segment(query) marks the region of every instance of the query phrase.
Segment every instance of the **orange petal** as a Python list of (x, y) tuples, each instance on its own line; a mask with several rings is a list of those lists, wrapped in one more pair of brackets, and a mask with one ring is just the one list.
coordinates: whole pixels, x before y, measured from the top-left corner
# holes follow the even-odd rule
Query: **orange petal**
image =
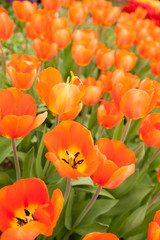
[(132, 165), (122, 167), (120, 168), (115, 172), (113, 174), (109, 180), (108, 183), (103, 186), (105, 188), (107, 188), (112, 189), (117, 187), (128, 177), (132, 174), (134, 173), (135, 169), (135, 164), (130, 164)]
[(32, 126), (32, 129), (34, 129), (38, 127), (46, 120), (48, 113), (46, 110), (45, 112), (37, 115)]

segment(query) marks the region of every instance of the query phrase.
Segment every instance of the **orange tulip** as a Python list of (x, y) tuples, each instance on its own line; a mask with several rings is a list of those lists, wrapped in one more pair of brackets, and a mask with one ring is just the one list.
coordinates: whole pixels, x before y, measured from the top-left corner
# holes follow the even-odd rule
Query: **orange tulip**
[(120, 7), (109, 7), (111, 8), (107, 8), (104, 15), (104, 19), (102, 23), (103, 26), (108, 27), (114, 24), (119, 16), (121, 11)]
[(75, 1), (73, 0), (61, 0), (61, 2), (62, 6), (67, 7), (68, 7)]
[[(84, 90), (82, 87), (82, 83), (81, 83), (77, 86), (74, 84), (64, 83), (62, 79), (61, 75), (58, 70), (55, 69), (50, 67), (42, 71), (39, 76), (36, 83), (36, 88), (38, 95), (42, 101), (42, 102), (46, 104), (49, 109), (55, 114), (61, 115), (68, 112), (72, 111), (80, 102), (84, 94)], [(71, 83), (72, 83), (73, 79), (71, 79)]]
[(78, 180), (78, 177), (87, 177), (91, 175), (95, 171), (99, 164), (99, 160), (98, 157), (99, 153), (97, 149), (94, 145), (92, 137), (88, 129), (84, 128), (80, 123), (69, 120), (62, 122), (58, 125), (51, 131), (45, 134), (44, 138), (44, 142), (49, 152), (46, 153), (46, 158), (50, 160), (54, 164), (58, 171), (61, 176)]
[(14, 26), (14, 21), (10, 19), (7, 13), (3, 11), (1, 11), (0, 14), (0, 41), (4, 41), (9, 39), (11, 36), (13, 32)]
[(147, 59), (152, 59), (159, 55), (159, 51), (158, 50), (160, 46), (160, 43), (151, 39), (148, 39), (140, 41), (139, 46), (139, 55), (144, 58)]
[(17, 62), (19, 61), (30, 62), (30, 64), (33, 64), (37, 69), (37, 71), (38, 73), (41, 63), (35, 56), (31, 56), (26, 54), (22, 54), (16, 55), (18, 54), (13, 54), (10, 60), (11, 61)]
[(67, 47), (71, 41), (72, 37), (72, 32), (70, 28), (59, 28), (61, 29), (57, 29), (51, 32), (50, 35), (50, 41), (57, 44), (58, 48), (59, 49), (63, 49)]
[(97, 35), (98, 37), (98, 32), (90, 29), (76, 29), (73, 33), (73, 41), (78, 43), (78, 42), (82, 44), (83, 44), (83, 42), (87, 44), (91, 45), (92, 42), (92, 47), (94, 47), (96, 49), (98, 42)]
[[(87, 77), (87, 78), (82, 80), (82, 82), (85, 87), (85, 93), (82, 99), (83, 103), (86, 105), (93, 105), (97, 103), (98, 103), (101, 98), (103, 94), (102, 82), (98, 81), (92, 77)], [(94, 99), (93, 97), (94, 95)]]
[(34, 240), (40, 233), (46, 236), (51, 236), (54, 228), (58, 220), (63, 207), (63, 195), (59, 189), (54, 190), (50, 201), (49, 196), (47, 188), (45, 184), (41, 179), (31, 178), (27, 179), (20, 180), (13, 184), (0, 189), (0, 231), (2, 231), (1, 240), (11, 240), (15, 239), (22, 240)]
[(46, 11), (42, 9), (38, 9), (31, 17), (29, 22), (26, 23), (26, 31), (27, 35), (29, 38), (34, 39), (38, 37), (46, 36), (48, 31), (50, 30), (50, 20), (51, 20), (50, 16)]
[(59, 11), (61, 6), (61, 1), (59, 0), (43, 0), (41, 1), (44, 8), (45, 9), (48, 11), (50, 11), (54, 13)]
[(92, 16), (93, 24), (98, 25), (102, 25), (106, 16), (108, 9), (110, 9), (112, 7), (112, 3), (108, 1), (102, 1), (104, 0), (100, 1), (102, 0), (98, 1), (94, 1), (90, 4), (89, 8), (90, 6)]
[[(26, 90), (30, 89), (32, 85), (39, 70), (40, 64), (41, 64), (36, 57), (32, 56), (24, 57), (28, 55), (21, 55), (19, 56), (15, 54), (14, 55), (11, 59), (11, 60), (7, 65), (7, 72), (14, 87), (15, 87), (21, 90)], [(32, 59), (30, 62), (29, 59)], [(33, 59), (33, 63), (32, 61)]]
[(32, 3), (29, 1), (24, 1), (22, 2), (18, 1), (14, 1), (12, 5), (13, 7), (14, 12), (19, 21), (24, 22), (25, 22), (29, 21), (32, 15), (35, 11), (37, 7), (37, 4), (36, 3)]
[(99, 125), (108, 129), (115, 127), (122, 119), (123, 118), (123, 114), (120, 113), (117, 109), (115, 105), (114, 101), (109, 101), (111, 102), (106, 101), (102, 101), (99, 107), (98, 108), (97, 114), (97, 118)]
[(86, 7), (83, 3), (79, 1), (76, 1), (69, 7), (68, 12), (69, 18), (72, 24), (73, 23), (75, 25), (81, 25), (85, 20), (87, 16), (88, 12), (87, 8)]
[(157, 175), (158, 182), (160, 182), (160, 170), (159, 168)]
[(138, 132), (140, 138), (146, 145), (154, 147), (160, 147), (160, 113), (153, 113), (149, 114), (145, 117), (142, 119), (140, 129), (139, 128)]
[(160, 238), (160, 210), (158, 211), (157, 211), (154, 217), (153, 222), (150, 223), (148, 229), (148, 240), (159, 240)]
[(98, 148), (102, 154), (100, 158), (99, 157), (100, 164), (96, 171), (91, 175), (91, 179), (93, 180), (95, 184), (97, 184), (106, 188), (112, 189), (117, 187), (128, 177), (135, 172), (135, 164), (136, 158), (134, 152), (126, 147), (121, 141), (113, 140), (111, 140), (107, 138), (102, 138), (98, 140), (97, 144)]
[(85, 236), (82, 240), (119, 240), (119, 238), (115, 235), (111, 233), (107, 233), (93, 232), (94, 233), (90, 233)]
[(94, 55), (94, 49), (89, 48), (85, 45), (84, 45), (77, 43), (73, 43), (72, 46), (72, 51), (71, 49), (72, 56), (74, 60), (76, 63), (77, 64), (81, 66), (85, 66), (89, 64), (91, 61)]
[(50, 22), (52, 30), (64, 28), (67, 28), (69, 24), (68, 19), (64, 17), (56, 17), (51, 19), (51, 24)]
[(137, 57), (134, 52), (128, 52), (127, 50), (123, 49), (118, 49), (115, 54), (115, 60), (114, 64), (115, 68), (121, 69), (125, 72), (127, 72), (131, 70), (135, 65), (138, 58)]
[(30, 131), (39, 126), (44, 122), (47, 116), (47, 112), (40, 114), (36, 117), (36, 104), (34, 100), (30, 95), (26, 94), (15, 88), (7, 88), (9, 89), (1, 90), (0, 93), (0, 107), (1, 111), (0, 120), (0, 135), (11, 138), (20, 138), (24, 137), (29, 134)]
[(108, 72), (101, 72), (100, 76), (99, 76), (98, 80), (102, 82), (102, 86), (104, 90), (105, 91), (107, 92), (111, 92), (112, 88), (112, 72), (110, 71), (106, 71)]
[(0, 8), (0, 13), (3, 12), (7, 14), (8, 14), (7, 10), (5, 8), (1, 7)]
[(124, 89), (120, 85), (116, 87), (117, 93), (121, 91), (122, 96), (121, 94), (120, 106), (120, 110), (127, 118), (132, 119), (138, 119), (143, 117), (153, 110), (157, 103), (157, 92), (156, 87), (152, 83), (150, 84), (146, 83), (148, 84), (144, 83), (149, 80), (145, 79), (140, 83), (139, 88), (139, 89), (132, 88), (125, 92)]
[(129, 26), (119, 25), (118, 24), (115, 28), (116, 35), (115, 40), (116, 44), (118, 48), (128, 49), (132, 46), (133, 46), (135, 40), (136, 34), (133, 28), (134, 27)]
[(110, 68), (114, 62), (114, 53), (115, 51), (106, 47), (105, 44), (101, 43), (99, 43), (97, 48), (96, 55), (96, 63), (97, 67), (101, 69), (102, 70), (106, 70)]
[(69, 111), (65, 113), (64, 112), (61, 116), (60, 114), (59, 120), (62, 121), (69, 120), (73, 120), (78, 116), (82, 109), (83, 105), (83, 104), (81, 101), (80, 103), (76, 105), (76, 106)]
[(48, 40), (40, 38), (35, 38), (37, 39), (34, 39), (32, 43), (32, 47), (38, 58), (42, 61), (48, 61), (52, 59), (55, 55), (57, 52), (58, 48), (56, 43), (50, 43)]
[(158, 58), (153, 58), (151, 61), (151, 71), (153, 75), (160, 76), (160, 57), (156, 57)]

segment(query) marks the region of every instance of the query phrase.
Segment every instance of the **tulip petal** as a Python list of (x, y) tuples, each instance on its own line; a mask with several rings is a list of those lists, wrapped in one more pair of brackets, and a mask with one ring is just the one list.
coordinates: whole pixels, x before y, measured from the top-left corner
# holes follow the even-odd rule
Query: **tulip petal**
[(48, 113), (46, 110), (45, 112), (37, 115), (32, 126), (32, 129), (34, 129), (38, 127), (44, 122), (47, 117)]

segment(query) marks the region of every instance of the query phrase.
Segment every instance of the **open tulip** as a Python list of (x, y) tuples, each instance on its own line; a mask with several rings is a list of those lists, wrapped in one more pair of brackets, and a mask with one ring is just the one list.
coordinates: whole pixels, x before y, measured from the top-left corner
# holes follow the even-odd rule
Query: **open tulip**
[(0, 93), (0, 107), (1, 111), (0, 118), (0, 135), (11, 138), (20, 138), (24, 137), (30, 133), (30, 131), (39, 126), (44, 122), (47, 116), (47, 112), (45, 112), (36, 116), (36, 104), (34, 100), (30, 95), (26, 94), (15, 88), (7, 88), (9, 89), (1, 90)]
[(115, 235), (111, 233), (107, 233), (93, 232), (94, 233), (90, 233), (85, 236), (82, 240), (119, 240), (119, 238)]
[(36, 83), (36, 88), (38, 95), (42, 101), (42, 102), (46, 104), (47, 106), (52, 112), (54, 114), (62, 115), (63, 114), (69, 112), (79, 104), (84, 94), (84, 90), (82, 86), (82, 82), (80, 81), (79, 85), (73, 84), (72, 83), (72, 79), (70, 83), (66, 83), (62, 81), (62, 79), (61, 75), (57, 69), (51, 67), (42, 71), (39, 76)]
[(158, 211), (157, 211), (154, 217), (153, 222), (150, 223), (148, 229), (148, 240), (159, 240), (160, 238), (160, 210)]
[(100, 158), (99, 159), (100, 164), (96, 171), (91, 175), (91, 179), (97, 184), (106, 188), (112, 189), (117, 187), (129, 176), (134, 173), (135, 169), (135, 164), (136, 158), (134, 152), (126, 147), (121, 141), (113, 140), (111, 140), (107, 138), (102, 138), (98, 140), (97, 144), (98, 148), (102, 154)]
[(19, 21), (24, 22), (26, 22), (30, 20), (30, 18), (35, 11), (37, 7), (37, 4), (36, 3), (32, 3), (29, 1), (24, 1), (22, 2), (18, 1), (14, 1), (12, 5), (13, 7), (14, 12)]
[(44, 143), (49, 151), (46, 154), (46, 158), (50, 160), (54, 164), (58, 171), (61, 176), (78, 180), (78, 177), (87, 177), (91, 175), (95, 171), (99, 164), (99, 152), (95, 146), (94, 147), (93, 139), (89, 130), (84, 127), (79, 123), (68, 120), (63, 122), (58, 125), (51, 131), (45, 134), (44, 139)]
[(41, 179), (31, 178), (27, 179), (20, 180), (13, 184), (0, 189), (0, 231), (2, 231), (1, 240), (14, 240), (12, 239), (21, 240), (34, 240), (40, 233), (46, 236), (52, 235), (53, 230), (57, 222), (63, 207), (63, 195), (59, 189), (54, 190), (50, 201), (47, 188), (45, 184)]

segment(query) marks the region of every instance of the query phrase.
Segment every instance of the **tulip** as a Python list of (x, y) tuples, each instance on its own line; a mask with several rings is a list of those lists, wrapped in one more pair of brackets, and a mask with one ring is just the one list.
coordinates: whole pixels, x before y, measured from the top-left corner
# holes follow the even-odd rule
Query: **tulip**
[(31, 178), (27, 179), (20, 180), (13, 184), (0, 189), (0, 231), (2, 231), (1, 240), (10, 240), (14, 239), (23, 240), (33, 240), (40, 234), (47, 236), (51, 236), (54, 228), (58, 220), (63, 207), (63, 195), (59, 189), (54, 190), (50, 201), (49, 196), (46, 185), (41, 179)]
[[(92, 77), (87, 77), (86, 79), (82, 79), (82, 82), (85, 87), (85, 93), (82, 99), (83, 103), (86, 105), (93, 105), (97, 103), (98, 103), (101, 98), (103, 94), (103, 92), (102, 83), (99, 81), (95, 81), (97, 80)], [(94, 95), (94, 99), (93, 97)]]
[(7, 88), (9, 89), (1, 90), (0, 93), (0, 107), (1, 111), (0, 120), (0, 135), (10, 138), (21, 138), (27, 136), (30, 132), (32, 130), (36, 128), (42, 124), (45, 120), (47, 116), (47, 112), (45, 112), (36, 116), (36, 104), (34, 100), (30, 95), (26, 94), (15, 88)]
[(78, 180), (78, 177), (87, 177), (91, 175), (95, 171), (99, 164), (99, 160), (98, 157), (99, 153), (96, 147), (94, 146), (93, 139), (88, 129), (84, 128), (80, 123), (69, 120), (62, 122), (58, 125), (51, 131), (45, 134), (44, 139), (44, 143), (49, 151), (46, 154), (46, 158), (50, 160), (54, 165), (61, 176)]
[(112, 50), (106, 47), (105, 44), (99, 43), (98, 48), (97, 46), (96, 57), (96, 63), (97, 67), (101, 69), (102, 70), (106, 70), (110, 68), (114, 62), (114, 50)]
[(103, 26), (108, 27), (114, 24), (119, 16), (121, 11), (122, 10), (118, 7), (109, 7), (111, 8), (107, 8), (104, 15), (104, 19), (102, 23)]
[(34, 39), (38, 37), (46, 36), (48, 31), (50, 30), (50, 20), (51, 20), (50, 16), (45, 10), (39, 9), (31, 16), (29, 23), (28, 21), (26, 24), (26, 30), (27, 36), (33, 40)]
[(123, 49), (118, 49), (115, 54), (115, 60), (114, 64), (115, 68), (121, 69), (125, 72), (127, 72), (131, 70), (135, 65), (138, 58), (137, 57), (134, 52), (128, 52), (127, 50)]
[(39, 76), (36, 83), (36, 88), (38, 95), (42, 101), (42, 102), (46, 104), (48, 108), (52, 111), (53, 114), (60, 115), (67, 113), (71, 111), (80, 103), (82, 98), (84, 94), (84, 90), (81, 81), (79, 80), (80, 81), (79, 85), (73, 84), (72, 83), (74, 78), (77, 79), (73, 76), (72, 75), (71, 83), (63, 83), (61, 75), (57, 69), (51, 67), (42, 71)]
[(72, 56), (77, 65), (84, 66), (88, 65), (91, 61), (94, 55), (94, 50), (90, 48), (89, 48), (86, 46), (78, 43), (77, 45), (77, 43), (73, 43), (71, 52), (72, 54)]
[(140, 129), (139, 127), (138, 133), (141, 140), (148, 146), (156, 147), (160, 147), (160, 113), (152, 113), (148, 115), (142, 119)]
[(150, 223), (148, 229), (148, 240), (159, 240), (160, 236), (160, 210), (158, 211), (157, 211), (154, 217), (153, 222)]
[(135, 40), (136, 34), (133, 28), (134, 27), (119, 25), (121, 26), (117, 25), (115, 28), (116, 35), (115, 40), (116, 44), (118, 48), (128, 49), (132, 46), (133, 46)]
[(87, 16), (88, 12), (87, 8), (86, 7), (83, 3), (79, 1), (76, 1), (69, 7), (68, 12), (69, 18), (72, 24), (73, 23), (75, 25), (81, 25), (85, 20)]
[(134, 152), (126, 147), (121, 141), (113, 140), (111, 140), (107, 138), (102, 138), (98, 140), (97, 144), (98, 148), (102, 154), (100, 158), (99, 157), (100, 164), (96, 171), (91, 175), (91, 179), (95, 182), (94, 183), (106, 188), (112, 189), (117, 187), (128, 177), (135, 172), (135, 164), (136, 158)]
[(52, 59), (55, 55), (57, 52), (58, 48), (56, 43), (50, 43), (47, 39), (37, 38), (33, 40), (32, 45), (33, 49), (37, 56), (41, 61), (48, 61)]
[(72, 37), (72, 32), (70, 28), (59, 28), (61, 29), (56, 29), (51, 32), (50, 35), (50, 41), (57, 44), (58, 49), (63, 49), (67, 47), (71, 41)]
[(24, 1), (22, 2), (18, 1), (14, 1), (12, 5), (13, 7), (14, 12), (19, 21), (24, 22), (28, 22), (30, 19), (33, 13), (36, 11), (37, 5), (36, 3), (32, 3), (29, 1)]
[(22, 55), (22, 54), (19, 56), (15, 54), (12, 56), (11, 61), (8, 63), (7, 68), (7, 72), (14, 87), (15, 87), (21, 90), (26, 90), (30, 89), (32, 85), (39, 70), (40, 64), (41, 64), (36, 57), (32, 56)]
[(0, 41), (4, 41), (9, 39), (11, 36), (13, 32), (14, 26), (14, 21), (10, 19), (7, 13), (5, 12), (0, 12)]
[(123, 118), (123, 114), (120, 113), (117, 109), (115, 105), (114, 101), (109, 101), (111, 102), (106, 101), (102, 101), (99, 107), (98, 106), (97, 117), (98, 123), (101, 124), (99, 125), (108, 129), (115, 127), (122, 119)]
[(59, 11), (61, 6), (61, 1), (59, 0), (42, 0), (41, 3), (42, 1), (42, 5), (44, 8), (45, 9), (48, 11), (50, 11), (54, 13)]
[(102, 82), (102, 86), (105, 92), (111, 92), (112, 88), (112, 72), (110, 71), (106, 71), (108, 72), (101, 72), (100, 76), (99, 76), (98, 80)]
[(119, 238), (115, 235), (111, 233), (107, 233), (93, 232), (94, 233), (90, 233), (85, 236), (82, 240), (105, 240), (103, 239), (108, 240), (119, 240)]

